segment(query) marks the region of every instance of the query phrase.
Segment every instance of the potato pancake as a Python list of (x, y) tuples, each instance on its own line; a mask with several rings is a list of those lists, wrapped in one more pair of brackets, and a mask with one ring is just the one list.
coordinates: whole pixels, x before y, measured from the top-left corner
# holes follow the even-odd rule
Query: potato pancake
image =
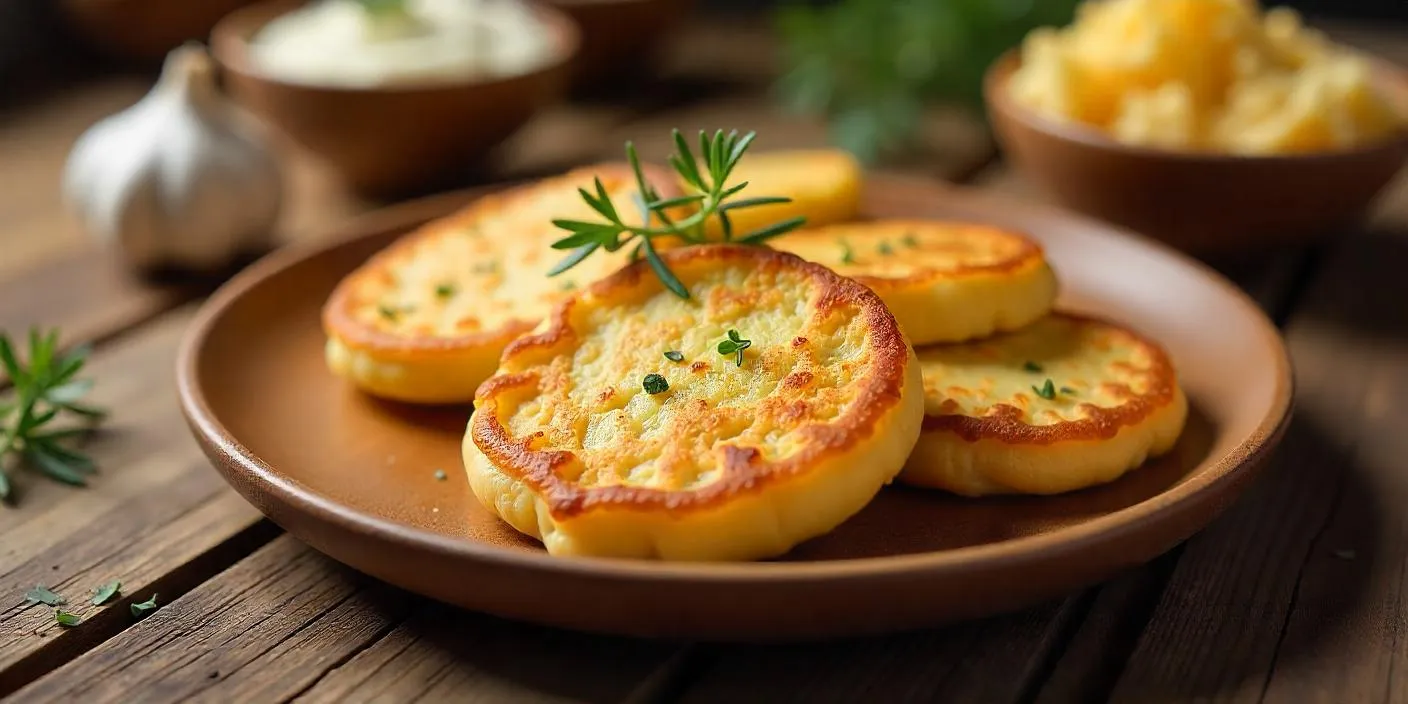
[(796, 231), (770, 241), (772, 247), (796, 254), (863, 283), (880, 295), (899, 321), (908, 338), (916, 346), (973, 339), (1025, 326), (1049, 312), (1057, 295), (1057, 281), (1038, 244), (1019, 234), (979, 224), (920, 220), (883, 220), (840, 224)]
[(1053, 314), (1018, 332), (966, 344), (933, 346), (918, 350), (925, 394), (925, 427), (900, 479), (905, 482), (972, 496), (1004, 493), (1055, 494), (1109, 482), (1174, 446), (1186, 421), (1187, 403), (1169, 358), (1158, 345), (1112, 323), (1068, 314)]
[(482, 504), (519, 531), (542, 541), (549, 553), (670, 560), (747, 560), (779, 555), (801, 541), (828, 532), (864, 506), (901, 469), (920, 429), (923, 401), (919, 370), (912, 350), (881, 300), (865, 287), (797, 257), (761, 247), (706, 245), (668, 250), (662, 258), (692, 294), (685, 300), (666, 290), (642, 261), (562, 301), (542, 328), (513, 342), (503, 355), (498, 373), (480, 387), (462, 450), (471, 487)]
[[(597, 176), (617, 204), (631, 203), (637, 190), (631, 170), (626, 164), (604, 164), (577, 169), (564, 175), (482, 197), (454, 215), (429, 223), (404, 237), (343, 279), (324, 308), (323, 323), (328, 339), (326, 355), (330, 369), (373, 395), (417, 403), (470, 402), (478, 385), (492, 374), (507, 343), (536, 326), (556, 303), (577, 289), (617, 270), (627, 262), (628, 252), (597, 252), (576, 267), (554, 278), (545, 274), (567, 253), (549, 248), (552, 242), (568, 234), (551, 223), (554, 218), (599, 220), (576, 189), (591, 189)], [(670, 178), (659, 169), (647, 167), (644, 172), (664, 198), (679, 194)]]

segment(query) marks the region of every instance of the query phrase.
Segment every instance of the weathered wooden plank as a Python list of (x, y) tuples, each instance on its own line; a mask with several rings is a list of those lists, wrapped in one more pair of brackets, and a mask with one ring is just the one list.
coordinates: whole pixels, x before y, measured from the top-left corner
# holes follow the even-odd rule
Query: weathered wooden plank
[(1059, 645), (1063, 631), (1077, 614), (1069, 600), (1014, 614), (945, 628), (881, 638), (794, 645), (744, 646), (723, 648), (682, 699), (687, 702), (716, 702), (720, 701), (897, 702), (940, 701), (1009, 702), (1021, 701), (1043, 675), (1049, 655)]
[[(210, 467), (186, 431), (175, 401), (173, 369), (176, 343), (192, 311), (185, 308), (97, 352), (86, 375), (96, 381), (92, 402), (110, 409), (112, 416), (86, 448), (98, 460), (100, 472), (85, 489), (62, 486), (20, 469), (11, 472), (17, 504), (0, 509), (0, 696), (7, 694), (128, 625), (127, 604), (156, 592), (173, 598), (277, 533), (232, 492)], [(69, 609), (86, 619), (78, 628), (64, 629), (55, 623), (51, 608), (25, 604), (24, 592), (39, 583), (55, 588), (70, 599)], [(124, 582), (123, 598), (104, 608), (88, 606), (86, 592), (113, 578)]]
[(17, 694), (24, 701), (154, 702), (299, 701), (619, 701), (675, 651), (660, 643), (595, 637), (512, 623), (428, 602), (342, 567), (289, 537), (282, 537), (114, 638)]
[(1286, 330), (1298, 374), (1297, 418), (1283, 448), (1261, 482), (1219, 522), (1189, 543), (1113, 694), (1119, 702), (1192, 697), (1213, 701), (1402, 701), (1408, 689), (1401, 678), (1407, 595), (1402, 578), (1408, 563), (1408, 537), (1401, 507), (1408, 499), (1408, 456), (1402, 432), (1408, 411), (1408, 358), (1402, 337), (1408, 325), (1401, 271), (1408, 266), (1408, 177), (1387, 197), (1369, 232), (1346, 236), (1314, 279)]
[(198, 287), (153, 283), (131, 274), (107, 253), (90, 246), (0, 279), (0, 329), (13, 334), (22, 333), (31, 326), (60, 327), (65, 343), (100, 340), (152, 318), (197, 295)]
[(223, 701), (278, 701), (311, 685), (323, 668), (333, 667), (404, 616), (409, 603), (394, 590), (334, 565), (291, 540), (278, 540), (194, 591), (167, 604), (151, 616), (16, 695), (23, 701), (192, 701), (218, 688), (231, 696)]

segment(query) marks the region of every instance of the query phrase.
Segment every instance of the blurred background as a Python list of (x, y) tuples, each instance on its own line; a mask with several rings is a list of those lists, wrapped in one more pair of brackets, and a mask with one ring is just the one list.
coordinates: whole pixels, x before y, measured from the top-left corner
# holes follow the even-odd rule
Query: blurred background
[[(270, 133), (282, 197), (265, 197), (271, 216), (245, 228), (269, 230), (277, 243), (304, 236), (386, 202), (476, 184), (539, 177), (593, 161), (619, 159), (624, 141), (634, 139), (644, 159), (660, 159), (671, 150), (670, 128), (756, 130), (759, 150), (841, 146), (869, 165), (957, 181), (971, 180), (996, 158), (982, 92), (983, 72), (1036, 27), (1070, 23), (1077, 0), (836, 0), (824, 2), (721, 0), (545, 0), (539, 5), (557, 28), (546, 63), (490, 81), (466, 77), (444, 91), (377, 87), (341, 92), (326, 85), (294, 86), (252, 70), (247, 56), (252, 34), (301, 3), (231, 0), (6, 0), (0, 6), (0, 182), (21, 214), (0, 241), (18, 262), (26, 252), (56, 252), (96, 231), (106, 215), (88, 207), (86, 228), (63, 214), (61, 184), (74, 142), (104, 119), (125, 112), (150, 91), (169, 52), (189, 41), (210, 42), (213, 76), (219, 90), (274, 128)], [(1335, 39), (1402, 62), (1396, 27), (1408, 27), (1408, 3), (1403, 0), (1298, 0), (1283, 4), (1304, 13), (1306, 22)], [(91, 205), (124, 184), (120, 168), (102, 166), (126, 138), (109, 139), (90, 170), (116, 184), (85, 193)], [(395, 6), (400, 0), (355, 0), (368, 8)], [(276, 182), (270, 177), (249, 177), (246, 184)], [(1386, 154), (1390, 175), (1399, 155)], [(190, 225), (172, 220), (173, 233)]]
[[(690, 3), (664, 3), (687, 8), (688, 20), (631, 26), (631, 32), (668, 34), (677, 31), (680, 24), (707, 22), (746, 29), (755, 41), (724, 61), (753, 74), (778, 80), (772, 91), (780, 107), (803, 113), (826, 113), (832, 140), (873, 161), (916, 129), (920, 105), (937, 102), (977, 106), (980, 72), (998, 53), (1017, 44), (1031, 27), (1069, 21), (1075, 0), (835, 0), (828, 2), (761, 0), (696, 0)], [(0, 5), (0, 106), (34, 98), (36, 94), (117, 73), (153, 72), (163, 54), (187, 39), (205, 40), (216, 21), (249, 0), (8, 0)], [(1285, 5), (1302, 11), (1311, 24), (1340, 19), (1408, 23), (1408, 3), (1401, 0), (1295, 0), (1266, 6)], [(594, 5), (609, 24), (611, 14), (648, 1), (556, 0), (571, 15)], [(894, 62), (896, 47), (914, 48), (913, 37), (923, 37), (922, 51)]]

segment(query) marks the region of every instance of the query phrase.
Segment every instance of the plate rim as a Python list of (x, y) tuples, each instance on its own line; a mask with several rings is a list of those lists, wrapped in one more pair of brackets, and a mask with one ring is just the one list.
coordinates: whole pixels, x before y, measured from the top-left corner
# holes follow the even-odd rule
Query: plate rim
[(1292, 362), (1282, 336), (1265, 312), (1248, 294), (1210, 266), (1149, 237), (1054, 206), (927, 178), (879, 171), (866, 175), (866, 189), (894, 182), (944, 191), (984, 209), (1009, 207), (1030, 210), (1037, 219), (1055, 219), (1099, 234), (1128, 240), (1206, 276), (1251, 314), (1276, 361), (1276, 381), (1271, 406), (1250, 434), (1203, 472), (1136, 504), (1072, 525), (1033, 535), (939, 551), (815, 561), (674, 562), (598, 557), (567, 557), (504, 548), (450, 537), (367, 514), (305, 488), (256, 456), (223, 426), (209, 407), (197, 379), (198, 353), (221, 316), (243, 296), (267, 279), (306, 260), (362, 240), (412, 226), (438, 207), (449, 208), (517, 183), (506, 182), (451, 191), (397, 203), (353, 217), (326, 231), (336, 234), (276, 249), (231, 278), (204, 301), (181, 338), (176, 359), (177, 391), (181, 409), (197, 441), (226, 460), (211, 463), (242, 497), (269, 515), (242, 487), (262, 484), (268, 496), (284, 510), (307, 514), (343, 530), (414, 550), (424, 550), (446, 558), (544, 574), (564, 573), (579, 577), (707, 583), (771, 583), (868, 580), (923, 574), (930, 576), (1002, 570), (1119, 541), (1149, 522), (1162, 523), (1175, 518), (1181, 509), (1194, 508), (1213, 498), (1221, 485), (1250, 478), (1279, 443), (1292, 418), (1296, 388)]

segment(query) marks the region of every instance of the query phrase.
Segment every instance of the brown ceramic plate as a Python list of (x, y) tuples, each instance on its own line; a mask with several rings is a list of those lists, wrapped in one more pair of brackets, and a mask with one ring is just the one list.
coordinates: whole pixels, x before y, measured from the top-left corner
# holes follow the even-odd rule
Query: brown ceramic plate
[(337, 280), (408, 228), (462, 204), (475, 194), (465, 192), (402, 205), (364, 218), (331, 244), (276, 253), (233, 279), (208, 302), (185, 339), (178, 364), (180, 398), (194, 433), (230, 484), (273, 520), (320, 551), (383, 580), (443, 601), (518, 619), (602, 632), (698, 638), (759, 639), (830, 636), (906, 629), (1013, 609), (1060, 595), (1154, 558), (1204, 526), (1242, 490), (1279, 438), (1289, 416), (1293, 388), (1290, 365), (1278, 333), (1252, 301), (1216, 273), (1169, 249), (1058, 210), (1002, 200), (924, 181), (873, 176), (865, 206), (872, 216), (917, 216), (988, 221), (1028, 231), (1044, 244), (1064, 283), (1063, 305), (1126, 322), (1167, 345), (1194, 409), (1177, 450), (1107, 486), (1059, 497), (964, 499), (933, 492), (888, 487), (868, 508), (829, 535), (807, 542), (778, 561), (729, 564), (684, 564), (553, 557), (480, 509), (467, 488), (458, 452), (469, 408), (415, 408), (373, 400), (332, 377), (323, 367), (319, 308)]

